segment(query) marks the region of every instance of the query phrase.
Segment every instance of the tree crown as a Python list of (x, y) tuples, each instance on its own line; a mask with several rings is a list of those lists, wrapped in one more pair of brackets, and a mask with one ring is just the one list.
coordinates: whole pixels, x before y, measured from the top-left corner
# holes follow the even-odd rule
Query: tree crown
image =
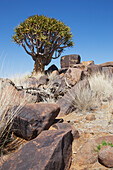
[(16, 26), (14, 30), (15, 32), (12, 38), (15, 43), (22, 45), (22, 46), (29, 55), (31, 55), (34, 60), (36, 60), (37, 56), (44, 56), (45, 58), (49, 58), (48, 57), (51, 59), (54, 53), (56, 54), (54, 58), (58, 58), (65, 47), (72, 47), (73, 45), (72, 37), (72, 33), (70, 32), (70, 28), (67, 26), (62, 22), (53, 18), (50, 18), (46, 16), (42, 15), (33, 15), (35, 16), (31, 16), (28, 18), (23, 22), (22, 22), (17, 26)]

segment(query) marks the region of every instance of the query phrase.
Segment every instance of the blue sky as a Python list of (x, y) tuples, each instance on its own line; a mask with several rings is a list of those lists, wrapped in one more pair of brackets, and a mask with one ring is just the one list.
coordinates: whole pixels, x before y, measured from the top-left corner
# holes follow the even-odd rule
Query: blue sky
[[(31, 56), (27, 55), (23, 48), (11, 42), (11, 38), (14, 32), (14, 27), (18, 25), (18, 24), (26, 19), (26, 18), (35, 14), (43, 14), (49, 16), (47, 17), (52, 17), (62, 21), (71, 28), (71, 31), (73, 34), (74, 47), (69, 49), (67, 48), (61, 56), (69, 54), (78, 54), (81, 56), (81, 60), (84, 61), (93, 60), (97, 64), (109, 61), (113, 61), (113, 0), (1, 0), (0, 3), (0, 69), (0, 77), (8, 77), (12, 75), (21, 74), (32, 71), (33, 69), (34, 63)], [(56, 64), (60, 69), (60, 58), (52, 61), (49, 66), (52, 64)]]

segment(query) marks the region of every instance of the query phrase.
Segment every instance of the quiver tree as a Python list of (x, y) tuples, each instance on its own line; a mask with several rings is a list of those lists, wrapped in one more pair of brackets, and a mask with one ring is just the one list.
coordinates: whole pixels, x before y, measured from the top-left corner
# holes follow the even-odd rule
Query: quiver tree
[(73, 45), (72, 37), (72, 33), (70, 32), (70, 28), (67, 26), (62, 22), (53, 18), (50, 18), (46, 16), (40, 15), (33, 15), (35, 16), (31, 16), (17, 26), (14, 30), (15, 32), (13, 36), (13, 41), (18, 44), (22, 46), (27, 53), (28, 54), (32, 56), (32, 58), (35, 62), (34, 66), (33, 75), (37, 74), (39, 72), (44, 72), (44, 67), (50, 63), (52, 59), (54, 59), (58, 58), (66, 47), (72, 47)]

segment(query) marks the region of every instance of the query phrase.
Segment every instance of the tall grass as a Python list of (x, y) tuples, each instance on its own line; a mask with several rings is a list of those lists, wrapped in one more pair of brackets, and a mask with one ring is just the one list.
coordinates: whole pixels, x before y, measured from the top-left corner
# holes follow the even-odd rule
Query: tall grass
[(75, 110), (79, 111), (83, 113), (86, 113), (86, 111), (90, 111), (96, 107), (97, 107), (98, 102), (98, 98), (97, 100), (95, 93), (88, 87), (85, 88), (85, 87), (81, 89), (81, 88), (79, 85), (77, 91), (73, 92), (73, 94), (71, 93), (69, 93), (69, 97), (68, 102), (70, 102), (70, 100), (69, 100), (71, 96), (72, 106), (73, 109), (71, 110), (77, 109)]
[(25, 86), (26, 88), (27, 84), (25, 84), (25, 80), (31, 76), (30, 73), (26, 72), (28, 73), (22, 74), (17, 74), (10, 77), (10, 78), (14, 83), (16, 86)]
[(26, 103), (26, 97), (23, 97), (23, 99), (20, 95), (19, 97), (18, 91), (15, 91), (15, 88), (11, 88), (9, 87), (3, 88), (1, 84), (0, 82), (0, 150), (1, 154), (0, 152), (1, 155), (4, 149), (5, 144), (7, 143), (10, 138), (11, 140), (10, 132), (13, 122), (14, 119)]
[[(76, 92), (74, 94), (74, 91), (72, 95), (72, 92), (69, 97), (71, 97), (73, 99), (72, 102), (73, 107), (80, 111), (84, 112), (92, 110), (94, 108), (99, 108), (103, 102), (109, 102), (113, 101), (113, 78), (112, 74), (111, 76), (104, 73), (96, 73), (88, 77), (88, 79), (90, 86), (91, 87), (84, 87), (81, 89), (82, 88), (78, 86), (78, 88)], [(107, 107), (107, 112), (112, 112), (113, 115), (113, 104), (110, 104), (108, 108)]]
[(101, 73), (96, 73), (92, 75), (88, 78), (88, 79), (92, 90), (96, 93), (97, 97), (102, 101), (104, 100), (108, 100), (109, 98), (113, 98), (113, 78), (112, 74), (111, 77), (109, 74)]

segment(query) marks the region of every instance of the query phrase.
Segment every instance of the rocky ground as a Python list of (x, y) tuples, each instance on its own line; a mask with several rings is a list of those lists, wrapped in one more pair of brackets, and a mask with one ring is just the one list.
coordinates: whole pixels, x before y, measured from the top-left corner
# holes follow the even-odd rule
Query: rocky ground
[[(21, 85), (17, 85), (10, 80), (6, 79), (1, 79), (0, 82), (1, 88), (4, 93), (6, 98), (8, 92), (10, 95), (10, 104), (8, 104), (8, 110), (6, 110), (9, 114), (16, 109), (19, 103), (25, 98), (26, 104), (22, 106), (22, 110), (20, 109), (18, 114), (14, 118), (11, 130), (13, 141), (6, 145), (3, 152), (5, 155), (1, 156), (0, 167), (1, 170), (7, 169), (12, 170), (22, 169), (25, 170), (31, 169), (44, 170), (102, 170), (113, 169), (113, 131), (112, 108), (111, 111), (108, 109), (113, 100), (111, 96), (105, 100), (101, 101), (98, 101), (98, 107), (93, 107), (89, 110), (81, 110), (75, 103), (73, 108), (73, 96), (75, 97), (82, 92), (83, 88), (91, 90), (89, 82), (87, 78), (88, 76), (98, 72), (101, 73), (105, 73), (111, 77), (113, 72), (113, 62), (109, 62), (98, 65), (95, 65), (93, 61), (84, 62), (80, 63), (80, 56), (73, 55), (71, 56), (66, 56), (61, 59), (61, 63), (62, 69), (58, 70), (58, 68), (54, 65), (46, 71), (46, 75), (41, 76), (39, 79), (31, 77), (21, 82)], [(0, 129), (1, 133), (7, 120), (6, 116)], [(16, 93), (16, 100), (13, 98)], [(49, 77), (47, 74), (49, 71)]]
[[(73, 152), (72, 160), (72, 164), (70, 170), (85, 169), (95, 169), (95, 170), (99, 169), (103, 170), (108, 169), (110, 168), (105, 167), (99, 163), (97, 157), (95, 160), (94, 158), (94, 154), (92, 150), (92, 149), (96, 149), (91, 147), (93, 147), (91, 142), (88, 141), (91, 139), (93, 140), (98, 139), (98, 138), (104, 136), (102, 137), (108, 136), (113, 134), (113, 124), (108, 124), (107, 119), (107, 114), (102, 111), (97, 110), (89, 113), (85, 113), (85, 114), (73, 112), (63, 118), (67, 123), (68, 121), (70, 125), (71, 123), (79, 132), (79, 137), (78, 139), (74, 139), (72, 147), (72, 154)], [(91, 164), (89, 163), (89, 159), (91, 160)], [(107, 155), (108, 157), (110, 156), (108, 155)]]

